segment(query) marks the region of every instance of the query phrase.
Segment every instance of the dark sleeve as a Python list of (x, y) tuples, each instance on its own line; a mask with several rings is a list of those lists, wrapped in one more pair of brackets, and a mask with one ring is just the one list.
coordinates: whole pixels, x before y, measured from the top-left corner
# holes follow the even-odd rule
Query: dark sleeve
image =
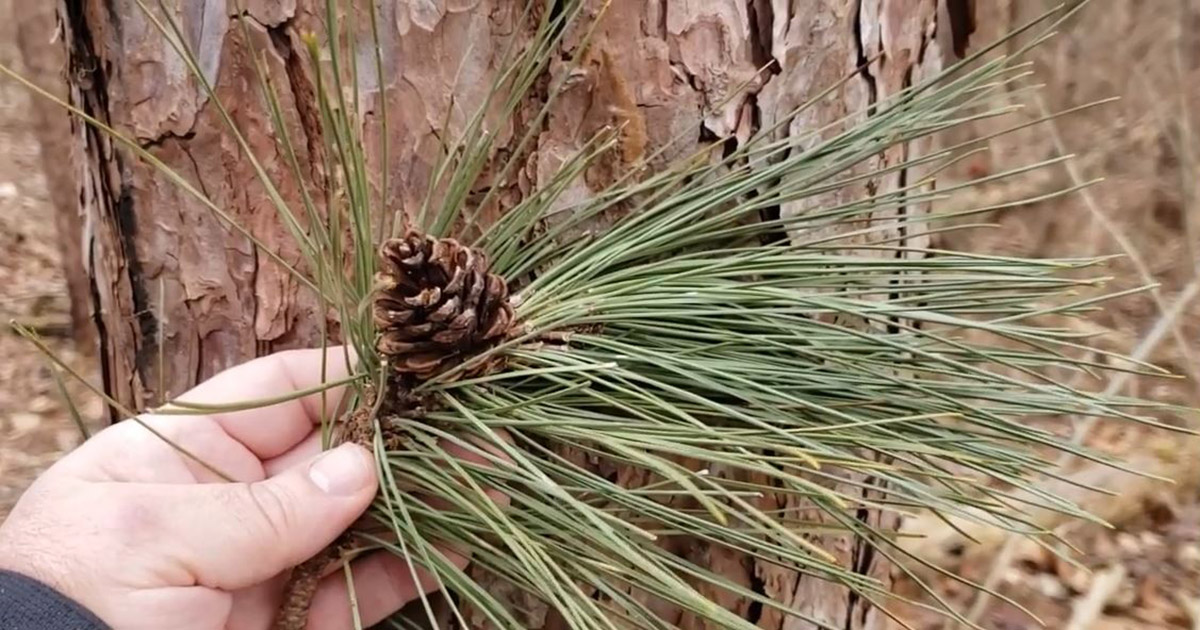
[(110, 630), (107, 626), (79, 604), (46, 585), (20, 574), (0, 570), (0, 630)]

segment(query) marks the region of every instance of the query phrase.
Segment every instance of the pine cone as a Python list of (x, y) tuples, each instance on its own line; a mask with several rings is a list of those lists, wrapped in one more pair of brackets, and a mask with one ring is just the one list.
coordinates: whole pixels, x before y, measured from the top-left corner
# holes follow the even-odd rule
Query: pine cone
[[(508, 301), (508, 288), (504, 279), (489, 272), (484, 254), (449, 238), (438, 239), (411, 230), (405, 237), (387, 240), (382, 246), (379, 279), (382, 286), (374, 302), (374, 318), (381, 335), (378, 348), (399, 375), (411, 376), (419, 381), (427, 380), (502, 341), (513, 326), (514, 312)], [(497, 368), (496, 362), (482, 362), (461, 374), (467, 377), (483, 374)]]

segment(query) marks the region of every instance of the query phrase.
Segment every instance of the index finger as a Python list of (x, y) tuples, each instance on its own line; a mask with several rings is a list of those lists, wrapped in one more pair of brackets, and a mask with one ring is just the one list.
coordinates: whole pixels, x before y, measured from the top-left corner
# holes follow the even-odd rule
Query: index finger
[(256, 401), (263, 402), (345, 380), (351, 374), (348, 362), (355, 363), (356, 359), (352, 350), (343, 345), (326, 349), (289, 350), (258, 358), (221, 372), (179, 397), (176, 402), (210, 405), (243, 405), (254, 406), (243, 410), (215, 412), (206, 416), (216, 423), (231, 437), (241, 443), (261, 459), (272, 458), (286, 452), (310, 434), (323, 417), (334, 419), (346, 395), (347, 385), (334, 386), (302, 396), (255, 407)]

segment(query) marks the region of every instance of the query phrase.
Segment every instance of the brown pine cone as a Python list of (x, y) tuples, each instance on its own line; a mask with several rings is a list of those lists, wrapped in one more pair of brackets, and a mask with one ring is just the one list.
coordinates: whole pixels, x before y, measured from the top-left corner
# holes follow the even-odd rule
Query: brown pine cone
[[(449, 238), (439, 239), (411, 230), (405, 237), (387, 240), (381, 248), (380, 288), (374, 302), (374, 319), (381, 336), (377, 347), (398, 374), (424, 381), (472, 357), (504, 339), (513, 325), (514, 313), (508, 301), (508, 288), (504, 279), (489, 272), (484, 254)], [(495, 362), (483, 362), (460, 375), (469, 377), (486, 373), (496, 367)]]

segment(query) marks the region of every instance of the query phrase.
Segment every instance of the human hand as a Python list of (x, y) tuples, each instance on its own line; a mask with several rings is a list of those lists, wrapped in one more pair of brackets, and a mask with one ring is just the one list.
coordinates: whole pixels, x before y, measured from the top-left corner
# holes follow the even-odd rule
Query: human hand
[[(279, 605), (287, 570), (321, 551), (365, 511), (378, 488), (372, 453), (351, 443), (320, 453), (321, 396), (317, 394), (263, 408), (208, 415), (141, 416), (142, 420), (172, 442), (234, 480), (232, 484), (130, 419), (105, 429), (49, 469), (29, 489), (0, 528), (0, 567), (37, 579), (83, 605), (116, 630), (151, 628), (258, 630), (269, 628)], [(258, 359), (221, 373), (179, 398), (186, 401), (219, 404), (282, 396), (321, 385), (321, 350), (288, 351)], [(352, 566), (360, 616), (365, 624), (374, 624), (419, 595), (410, 566), (396, 556), (381, 551), (355, 561)], [(352, 627), (346, 581), (339, 571), (324, 578), (313, 601), (308, 627), (335, 630)], [(347, 376), (342, 349), (330, 349), (327, 382)], [(342, 388), (326, 392), (329, 409), (337, 408)], [(464, 555), (447, 553), (459, 566), (467, 564)]]

